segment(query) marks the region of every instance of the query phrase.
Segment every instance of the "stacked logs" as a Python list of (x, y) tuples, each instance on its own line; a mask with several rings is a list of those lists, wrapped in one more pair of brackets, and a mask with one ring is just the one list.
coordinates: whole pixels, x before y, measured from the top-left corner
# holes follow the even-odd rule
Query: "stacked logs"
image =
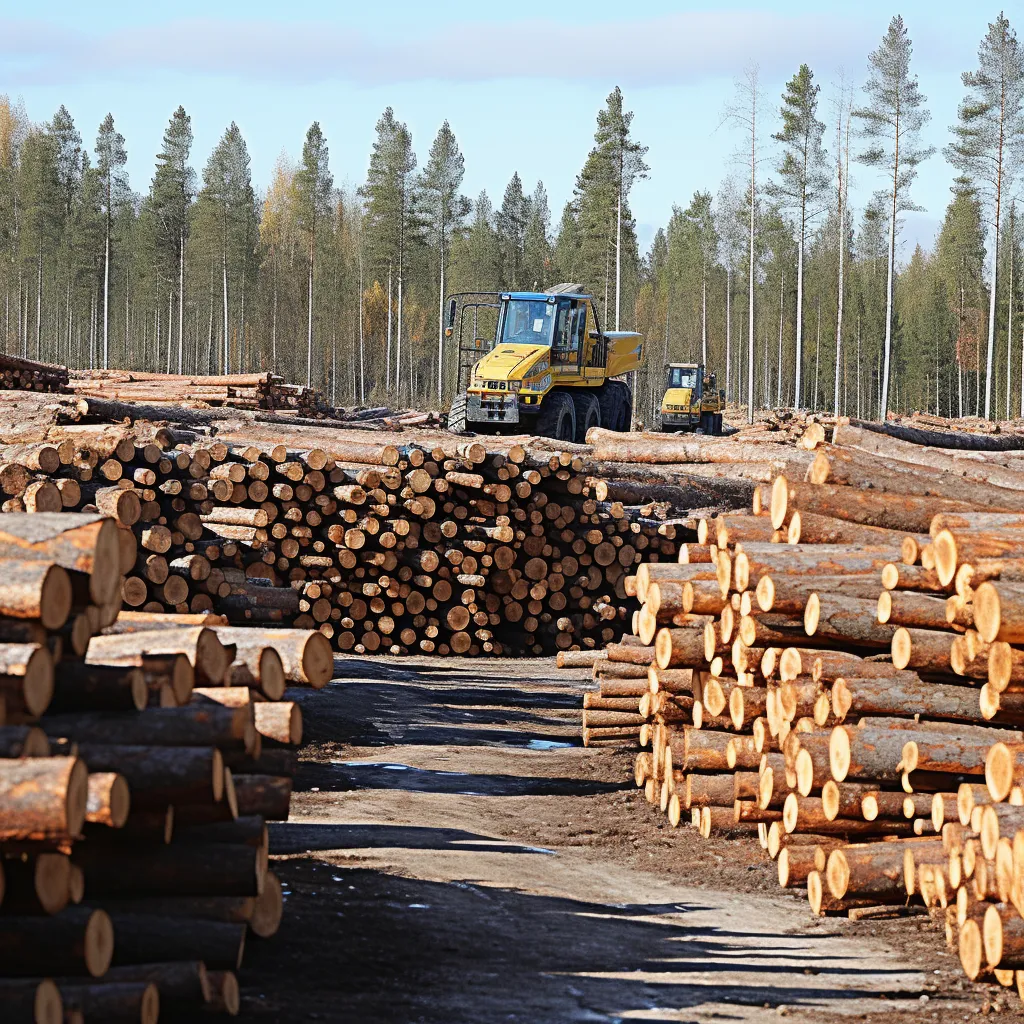
[(69, 376), (66, 367), (0, 354), (0, 390), (26, 390), (48, 392), (62, 391), (68, 384)]
[[(727, 514), (701, 524), (696, 545), (683, 545), (680, 565), (642, 565), (627, 583), (642, 603), (633, 620), (634, 638), (619, 645), (638, 662), (647, 662), (647, 680), (614, 682), (618, 649), (593, 664), (600, 691), (585, 698), (584, 743), (638, 745), (635, 780), (675, 826), (688, 819), (704, 835), (754, 835), (777, 862), (782, 887), (805, 886), (813, 912), (865, 917), (928, 912), (938, 919), (970, 978), (1020, 986), (1024, 964), (1024, 703), (1024, 481), (1010, 454), (962, 457), (909, 445), (839, 424), (831, 446), (820, 443), (804, 480), (783, 474), (755, 491), (752, 514)], [(617, 732), (602, 736), (592, 708), (611, 713), (614, 699)]]
[(214, 440), (157, 429), (148, 443), (124, 427), (66, 428), (62, 442), (12, 449), (10, 470), (0, 466), (6, 508), (99, 510), (123, 526), (124, 607), (149, 612), (215, 612), (240, 625), (270, 624), (320, 630), (338, 650), (474, 654), (536, 653), (608, 643), (620, 635), (630, 609), (623, 587), (627, 571), (641, 560), (676, 557), (676, 528), (653, 501), (633, 506), (588, 496), (582, 460), (576, 455), (496, 438), (484, 444), (442, 435), (431, 449), (292, 427), (281, 443), (282, 430), (262, 432), (254, 426), (239, 434), (224, 431)]
[(67, 388), (77, 395), (120, 402), (175, 406), (226, 407), (241, 409), (287, 409), (298, 415), (313, 415), (324, 406), (322, 399), (314, 389), (301, 385), (287, 383), (284, 378), (269, 371), (257, 373), (208, 376), (163, 374), (138, 371), (82, 369), (64, 373)]
[(228, 628), (218, 617), (174, 617), (120, 614), (119, 552), (131, 535), (100, 515), (0, 515), (0, 709), (0, 949), (0, 993), (7, 1021), (41, 1021), (86, 1019), (155, 1021), (162, 1008), (190, 1015), (206, 1009), (238, 1013), (237, 977), (247, 936), (273, 936), (281, 916), (281, 889), (268, 864), (266, 821), (287, 817), (301, 718), (297, 704), (281, 699), (289, 682), (325, 683), (323, 666), (312, 680), (301, 679), (301, 643), (282, 649), (266, 630)]

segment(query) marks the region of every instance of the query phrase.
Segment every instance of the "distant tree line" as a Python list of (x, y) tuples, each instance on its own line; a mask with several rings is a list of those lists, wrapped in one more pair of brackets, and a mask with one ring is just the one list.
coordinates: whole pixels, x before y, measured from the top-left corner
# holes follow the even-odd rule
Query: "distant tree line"
[[(23, 105), (0, 95), (0, 335), (6, 352), (79, 366), (213, 373), (271, 369), (322, 388), (333, 402), (435, 405), (450, 400), (456, 363), (443, 338), (444, 297), (451, 292), (542, 289), (561, 281), (578, 282), (594, 295), (603, 328), (641, 330), (648, 342), (637, 384), (637, 413), (649, 422), (660, 399), (665, 362), (698, 359), (717, 371), (730, 400), (755, 408), (786, 404), (876, 418), (891, 410), (921, 409), (944, 415), (1024, 416), (1024, 244), (1016, 173), (1024, 157), (1024, 55), (1009, 21), (1000, 14), (979, 44), (977, 68), (963, 74), (964, 96), (945, 154), (956, 175), (941, 230), (930, 250), (917, 246), (904, 264), (898, 261), (901, 215), (915, 209), (911, 190), (918, 166), (933, 154), (919, 139), (929, 115), (911, 68), (912, 47), (905, 24), (896, 16), (870, 59), (860, 102), (849, 81), (836, 82), (828, 125), (819, 108), (819, 86), (806, 63), (791, 77), (777, 106), (764, 100), (755, 64), (746, 69), (723, 119), (738, 139), (736, 172), (677, 207), (642, 258), (629, 201), (634, 184), (650, 172), (619, 87), (608, 96), (570, 199), (554, 224), (543, 182), (529, 189), (514, 171), (497, 208), (485, 191), (473, 200), (463, 195), (464, 157), (446, 120), (420, 166), (408, 127), (388, 107), (378, 121), (365, 181), (355, 190), (335, 188), (327, 140), (317, 122), (308, 128), (297, 164), (281, 157), (264, 194), (253, 188), (246, 140), (232, 122), (197, 175), (190, 115), (180, 106), (170, 117), (146, 194), (133, 191), (126, 175), (127, 145), (109, 114), (87, 143), (64, 105), (45, 124), (30, 123)], [(851, 162), (865, 168), (879, 189), (859, 212), (848, 203)]]

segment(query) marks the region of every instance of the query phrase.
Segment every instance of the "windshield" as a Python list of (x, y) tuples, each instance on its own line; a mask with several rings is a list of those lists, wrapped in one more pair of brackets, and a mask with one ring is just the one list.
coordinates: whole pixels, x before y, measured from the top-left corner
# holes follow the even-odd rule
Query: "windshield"
[(541, 299), (510, 299), (504, 306), (501, 327), (498, 339), (499, 343), (550, 345), (558, 304)]
[(697, 383), (697, 367), (670, 367), (668, 374), (667, 388), (695, 388)]

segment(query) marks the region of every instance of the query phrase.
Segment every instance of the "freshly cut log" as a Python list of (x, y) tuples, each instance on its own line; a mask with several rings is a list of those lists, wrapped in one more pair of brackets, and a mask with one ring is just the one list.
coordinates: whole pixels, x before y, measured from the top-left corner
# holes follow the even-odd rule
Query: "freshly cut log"
[(50, 753), (50, 746), (49, 741), (44, 732), (36, 726), (0, 726), (0, 758), (47, 757)]
[(155, 630), (137, 633), (93, 637), (89, 645), (89, 660), (99, 663), (117, 663), (121, 659), (155, 655), (164, 656), (186, 654), (195, 671), (197, 680), (204, 685), (220, 685), (233, 659), (233, 653), (218, 637), (217, 633), (206, 627), (183, 627), (171, 630)]
[(6, 976), (77, 975), (102, 976), (110, 964), (115, 945), (115, 932), (109, 916), (101, 909), (70, 907), (53, 916), (0, 916), (0, 959)]
[(7, 714), (16, 713), (34, 718), (44, 713), (51, 702), (54, 690), (54, 673), (53, 658), (47, 648), (35, 643), (0, 643), (0, 695), (4, 699)]
[(885, 648), (892, 644), (895, 627), (878, 623), (878, 600), (862, 599), (832, 595), (826, 592), (814, 592), (809, 596), (804, 613), (804, 629), (807, 635), (825, 640), (841, 641), (859, 647)]
[(978, 702), (977, 691), (968, 687), (925, 682), (912, 672), (886, 678), (839, 678), (832, 686), (831, 697), (833, 714), (840, 723), (853, 711), (857, 714), (892, 715), (897, 716), (910, 711), (930, 717), (982, 723), (985, 719)]
[(876, 600), (878, 596), (878, 581), (868, 576), (805, 577), (794, 575), (763, 575), (757, 583), (756, 592), (757, 602), (762, 611), (802, 615), (808, 599), (812, 593), (821, 593), (841, 597)]
[(124, 776), (114, 772), (91, 772), (88, 778), (88, 797), (85, 820), (91, 824), (103, 825), (113, 828), (122, 828), (128, 819), (131, 798), (128, 784)]
[(986, 909), (982, 927), (983, 942), (986, 962), (989, 966), (1012, 970), (1021, 969), (1020, 965), (1024, 965), (1024, 920), (1014, 905), (1009, 903), (990, 904)]
[(1021, 643), (1024, 639), (1024, 585), (1000, 582), (982, 582), (974, 592), (973, 604), (975, 625), (982, 639), (987, 642), (1001, 641), (1011, 643)]
[[(826, 879), (830, 894), (839, 899), (851, 895), (861, 898), (870, 897), (878, 902), (903, 901), (907, 898), (904, 883), (904, 852), (907, 848), (906, 843), (892, 842), (888, 843), (871, 843), (859, 846), (839, 847), (829, 854), (826, 870)], [(935, 840), (936, 845), (941, 853), (941, 841)]]
[(948, 621), (946, 613), (946, 602), (941, 598), (910, 591), (883, 590), (877, 600), (877, 615), (879, 623), (935, 630), (944, 630), (948, 628)]
[(655, 638), (655, 661), (659, 668), (666, 669), (678, 667), (685, 668), (703, 664), (705, 648), (705, 632), (703, 627), (694, 626), (683, 628), (661, 628)]
[(899, 627), (892, 633), (891, 642), (892, 660), (894, 667), (900, 670), (909, 668), (919, 672), (934, 674), (951, 673), (951, 654), (952, 634), (942, 631)]
[(273, 648), (280, 658), (287, 683), (291, 685), (306, 685), (318, 688), (325, 686), (333, 676), (334, 659), (330, 643), (322, 633), (316, 630), (282, 629), (262, 629), (255, 631), (244, 628), (216, 626), (213, 630), (224, 645), (236, 645), (239, 655), (259, 644)]
[(908, 535), (914, 538), (920, 547), (929, 541), (927, 533), (888, 529), (851, 522), (845, 519), (797, 509), (792, 512), (787, 532), (789, 543), (856, 545), (868, 547), (900, 547)]
[(0, 526), (0, 550), (9, 556), (47, 561), (88, 576), (89, 596), (96, 605), (104, 605), (116, 596), (120, 582), (119, 531), (114, 521), (98, 515), (62, 512), (58, 513), (6, 513)]
[(0, 807), (4, 808), (0, 821), (0, 841), (16, 841), (58, 839), (78, 835), (84, 822), (88, 797), (88, 770), (84, 761), (76, 757), (30, 757), (16, 760), (0, 759)]
[(4, 914), (57, 914), (69, 904), (72, 895), (71, 864), (65, 853), (41, 852), (34, 856), (12, 857), (6, 859), (2, 871), (3, 876), (2, 891)]
[(807, 881), (808, 903), (813, 914), (820, 917), (832, 914), (845, 914), (855, 908), (874, 905), (875, 901), (868, 899), (837, 899), (829, 893), (823, 879), (821, 871), (812, 871), (808, 876)]
[(798, 483), (781, 475), (774, 482), (771, 495), (771, 518), (776, 530), (781, 527), (793, 510), (827, 516), (854, 523), (913, 534), (927, 534), (933, 517), (940, 512), (971, 512), (976, 507), (969, 502), (903, 494), (895, 494), (828, 483)]

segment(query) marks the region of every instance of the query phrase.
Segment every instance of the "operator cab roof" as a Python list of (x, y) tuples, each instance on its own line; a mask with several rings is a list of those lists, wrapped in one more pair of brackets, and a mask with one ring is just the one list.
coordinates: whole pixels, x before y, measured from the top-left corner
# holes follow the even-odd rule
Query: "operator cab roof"
[(589, 300), (593, 297), (586, 293), (562, 293), (540, 292), (527, 292), (508, 292), (500, 294), (502, 298), (521, 300), (553, 301), (557, 298), (564, 298), (582, 300)]

